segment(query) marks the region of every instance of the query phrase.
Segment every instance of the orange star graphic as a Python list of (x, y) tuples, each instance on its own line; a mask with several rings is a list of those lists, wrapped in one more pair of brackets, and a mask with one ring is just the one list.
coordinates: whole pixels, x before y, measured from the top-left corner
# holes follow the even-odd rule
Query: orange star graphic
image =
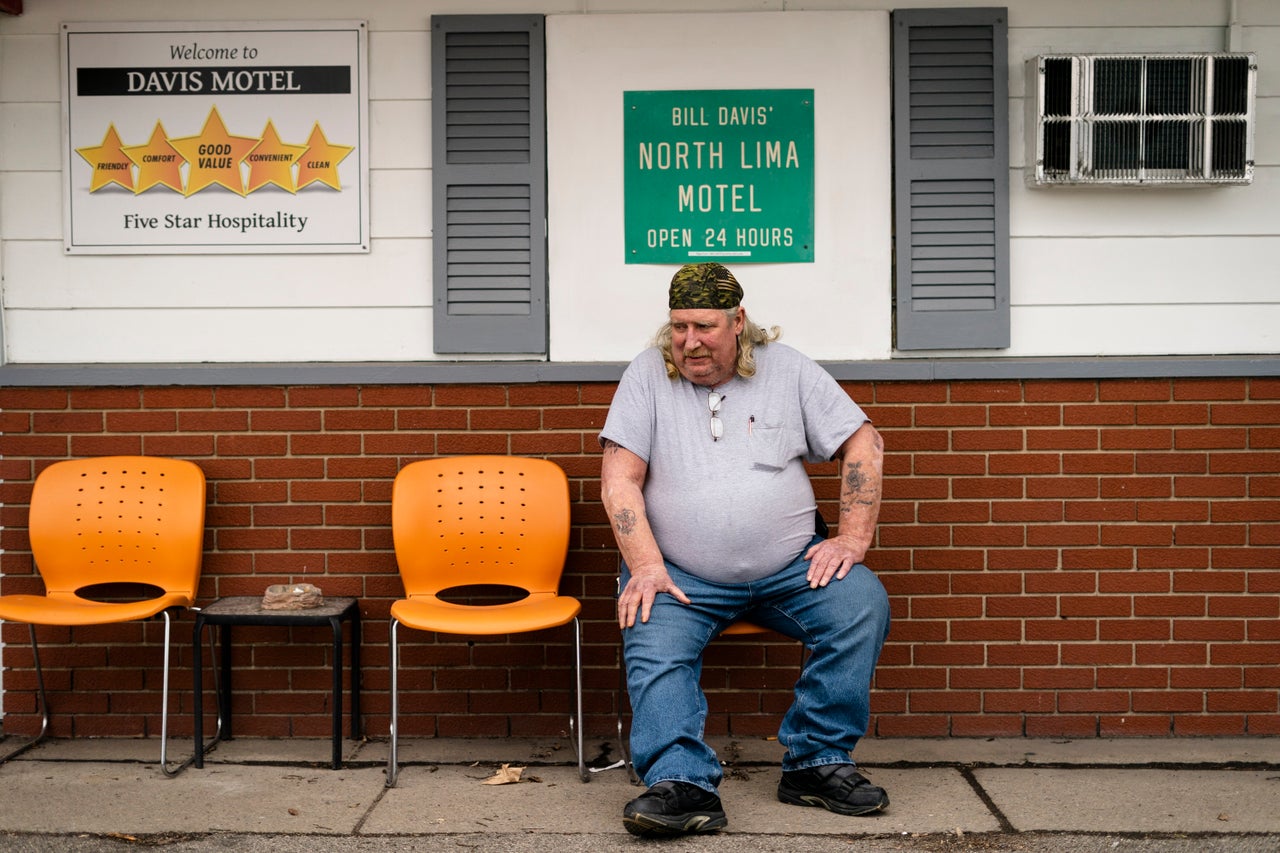
[(141, 193), (157, 185), (167, 187), (179, 193), (183, 193), (181, 167), (185, 161), (182, 155), (170, 145), (162, 124), (158, 121), (149, 140), (145, 145), (126, 146), (121, 150), (139, 168), (137, 184), (134, 188), (134, 193)]
[(132, 191), (134, 189), (133, 164), (129, 157), (122, 151), (120, 138), (112, 123), (100, 145), (75, 149), (90, 165), (92, 170), (90, 185), (90, 193), (114, 183)]
[(300, 159), (296, 187), (300, 189), (314, 182), (324, 183), (336, 190), (342, 190), (336, 168), (342, 160), (353, 150), (354, 146), (331, 145), (326, 139), (320, 126), (317, 121), (308, 140), (306, 154)]
[(261, 142), (248, 154), (249, 175), (247, 193), (251, 193), (269, 184), (273, 184), (291, 193), (295, 193), (292, 167), (302, 156), (307, 149), (306, 145), (288, 145), (282, 142), (272, 122), (268, 120), (261, 137)]
[(189, 162), (189, 170), (185, 195), (190, 196), (212, 185), (219, 185), (242, 196), (246, 195), (240, 167), (246, 156), (261, 141), (256, 138), (229, 135), (217, 109), (213, 106), (200, 134), (196, 136), (171, 139), (170, 144)]

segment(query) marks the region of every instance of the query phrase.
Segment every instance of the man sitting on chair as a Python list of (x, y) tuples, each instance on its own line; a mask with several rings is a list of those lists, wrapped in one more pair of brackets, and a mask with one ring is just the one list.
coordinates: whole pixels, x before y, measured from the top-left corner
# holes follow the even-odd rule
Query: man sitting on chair
[[(669, 293), (670, 318), (651, 347), (632, 360), (620, 383), (602, 431), (602, 498), (624, 561), (617, 604), (633, 715), (631, 742), (635, 765), (649, 789), (624, 807), (624, 826), (635, 836), (665, 836), (714, 831), (728, 825), (717, 791), (723, 775), (716, 755), (702, 737), (707, 704), (698, 682), (704, 648), (727, 626), (741, 618), (802, 641), (809, 650), (790, 709), (782, 721), (778, 739), (786, 747), (778, 796), (783, 802), (858, 816), (886, 809), (889, 797), (855, 770), (850, 754), (868, 726), (870, 681), (889, 627), (889, 601), (881, 584), (862, 562), (873, 538), (881, 497), (883, 442), (865, 414), (821, 367), (750, 321), (740, 303), (744, 292), (730, 271), (717, 263), (684, 265), (673, 277)], [(838, 535), (825, 540), (815, 534), (815, 498), (803, 462), (838, 459), (841, 485)]]

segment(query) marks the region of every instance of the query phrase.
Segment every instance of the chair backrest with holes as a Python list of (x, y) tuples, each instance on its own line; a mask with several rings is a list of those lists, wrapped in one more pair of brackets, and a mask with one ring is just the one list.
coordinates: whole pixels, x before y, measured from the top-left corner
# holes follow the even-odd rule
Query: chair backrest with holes
[(568, 551), (570, 520), (568, 480), (562, 468), (548, 460), (515, 456), (475, 455), (421, 460), (405, 466), (394, 480), (392, 506), (394, 547), (404, 587), (408, 596), (430, 594), (462, 584), (491, 584), (521, 587), (533, 593), (556, 593)]
[(194, 599), (201, 571), (207, 484), (202, 469), (190, 461), (156, 457), (114, 456), (60, 461), (41, 471), (35, 482), (30, 503), (29, 535), (33, 556), (48, 593), (70, 593), (89, 585), (119, 583), (149, 584)]

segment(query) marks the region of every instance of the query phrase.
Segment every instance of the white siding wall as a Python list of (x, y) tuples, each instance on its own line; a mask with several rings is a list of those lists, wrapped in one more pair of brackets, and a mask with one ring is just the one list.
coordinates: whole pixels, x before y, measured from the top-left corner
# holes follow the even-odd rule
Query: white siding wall
[[(891, 213), (889, 107), (889, 17), (884, 11), (742, 14), (559, 16), (548, 20), (548, 95), (551, 342), (553, 361), (628, 360), (642, 347), (666, 316), (666, 291), (674, 266), (624, 265), (622, 92), (629, 90), (814, 88), (815, 111), (815, 261), (810, 264), (731, 264), (745, 291), (745, 304), (758, 323), (783, 326), (786, 341), (820, 359), (878, 359), (890, 356), (890, 277)], [(688, 56), (713, 56), (713, 62), (689, 62)], [(618, 319), (632, 318), (622, 335)]]
[(57, 27), (63, 20), (250, 20), (262, 13), (260, 3), (226, 2), (213, 5), (161, 0), (127, 0), (110, 5), (72, 0), (41, 0), (20, 17), (1, 20), (0, 108), (8, 118), (0, 129), (0, 240), (8, 273), (4, 288), (7, 362), (112, 362), (395, 361), (431, 359), (429, 47), (429, 5), (378, 0), (354, 8), (350, 2), (282, 2), (271, 6), (271, 19), (349, 19), (356, 13), (369, 20), (371, 253), (364, 255), (63, 256), (60, 196), (61, 138)]
[[(1036, 20), (1022, 21), (1014, 11), (1010, 17), (1011, 214), (1012, 354), (1045, 356), (1276, 353), (1280, 348), (1280, 277), (1275, 268), (1280, 246), (1280, 3), (1239, 3), (1243, 40), (1239, 48), (1259, 54), (1255, 182), (1249, 187), (1179, 189), (1029, 188), (1023, 180), (1025, 59), (1049, 52), (1218, 51), (1227, 49), (1228, 2), (1192, 4), (1169, 4), (1168, 14), (1153, 14), (1147, 27), (1107, 28), (1105, 15), (1092, 4), (1062, 4), (1063, 14), (1081, 15), (1075, 26), (1049, 27)], [(1136, 4), (1115, 4), (1118, 16)]]
[[(357, 14), (369, 21), (372, 251), (369, 255), (63, 256), (58, 23), (79, 20), (247, 20), (262, 14), (259, 0), (200, 4), (183, 0), (31, 0), (23, 17), (0, 17), (0, 272), (3, 276), (3, 347), (9, 363), (434, 360), (431, 343), (429, 53), (431, 13), (534, 13), (594, 16), (587, 26), (599, 40), (578, 54), (549, 56), (551, 70), (574, 67), (598, 89), (600, 75), (631, 88), (667, 88), (684, 79), (671, 66), (689, 61), (655, 39), (650, 73), (609, 67), (606, 46), (628, 44), (630, 12), (876, 12), (873, 22), (895, 7), (983, 4), (910, 0), (904, 2), (757, 0), (613, 0), (476, 0), (469, 2), (386, 0), (284, 0), (270, 7), (271, 19), (347, 19)], [(989, 356), (1280, 353), (1280, 287), (1280, 2), (1239, 0), (1242, 48), (1258, 53), (1260, 68), (1255, 183), (1248, 187), (1177, 190), (1030, 189), (1022, 178), (1024, 60), (1044, 51), (1221, 50), (1226, 44), (1230, 0), (1010, 0), (1012, 348)], [(819, 263), (744, 270), (750, 304), (761, 321), (785, 325), (787, 340), (826, 359), (889, 358), (889, 247), (879, 217), (888, 198), (874, 197), (866, 208), (822, 193), (829, 175), (819, 171)], [(660, 317), (665, 268), (632, 267), (577, 246), (619, 243), (621, 189), (614, 189), (606, 216), (573, 220), (572, 240), (563, 241), (554, 218), (550, 293), (553, 359), (622, 360), (639, 347)], [(744, 87), (801, 86), (837, 92), (845, 81), (805, 78), (811, 60), (794, 69), (766, 63)], [(555, 160), (569, 152), (551, 114), (552, 205), (583, 192), (572, 176), (559, 183)], [(879, 112), (865, 130), (879, 169), (888, 177), (888, 128)], [(843, 234), (860, 234), (850, 245), (847, 281), (824, 265), (823, 254)], [(756, 57), (778, 62), (778, 44), (730, 42), (727, 47), (745, 70)], [(600, 301), (600, 282), (576, 270), (589, 268), (598, 279), (626, 278), (618, 300)], [(730, 88), (695, 64), (688, 75), (689, 87)], [(829, 115), (819, 98), (818, 139), (847, 116)], [(638, 301), (636, 284), (647, 269), (654, 281), (649, 301)], [(798, 284), (817, 295), (810, 306), (793, 299)], [(557, 87), (548, 96), (553, 106), (573, 95)]]

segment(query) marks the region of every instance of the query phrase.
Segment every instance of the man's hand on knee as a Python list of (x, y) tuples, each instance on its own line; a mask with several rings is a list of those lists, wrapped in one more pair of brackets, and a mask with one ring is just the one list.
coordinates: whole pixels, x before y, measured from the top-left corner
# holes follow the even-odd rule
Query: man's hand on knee
[(666, 593), (671, 595), (683, 604), (689, 604), (690, 600), (680, 588), (673, 583), (665, 567), (661, 564), (653, 568), (632, 569), (630, 578), (619, 596), (618, 603), (618, 613), (619, 625), (622, 629), (633, 627), (638, 615), (640, 622), (648, 622), (654, 600), (659, 593)]
[(832, 579), (841, 580), (865, 557), (865, 550), (840, 537), (834, 537), (814, 545), (804, 556), (810, 563), (806, 577), (811, 588), (826, 587)]

